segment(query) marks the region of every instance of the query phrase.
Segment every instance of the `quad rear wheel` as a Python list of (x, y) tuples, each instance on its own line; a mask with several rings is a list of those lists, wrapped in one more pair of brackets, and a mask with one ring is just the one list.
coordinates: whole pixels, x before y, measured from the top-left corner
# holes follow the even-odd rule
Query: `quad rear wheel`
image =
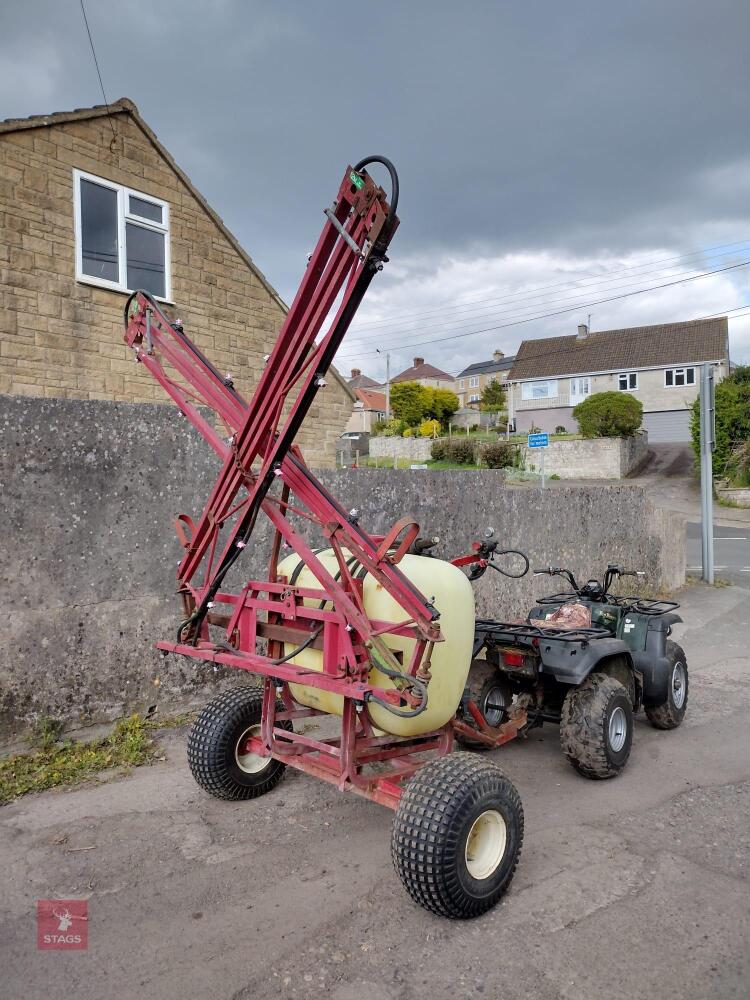
[[(466, 688), (466, 696), (474, 701), (487, 724), (495, 729), (508, 721), (513, 697), (513, 692), (508, 682), (493, 665), (484, 660), (478, 659), (472, 662)], [(455, 740), (466, 749), (477, 750), (486, 750), (491, 748), (488, 744), (471, 738), (461, 733), (456, 733)], [(461, 719), (473, 728), (477, 724), (466, 707), (461, 709)]]
[(524, 819), (520, 798), (513, 784), (495, 764), (469, 753), (457, 752), (425, 764), (410, 781), (402, 795), (393, 824), (391, 847), (394, 866), (406, 890), (419, 905), (441, 916), (456, 918), (474, 917), (490, 909), (508, 888), (519, 859), (523, 837)]
[(666, 699), (659, 705), (644, 705), (644, 711), (649, 721), (656, 729), (667, 730), (677, 728), (683, 720), (687, 708), (689, 683), (687, 662), (684, 652), (678, 644), (668, 640), (666, 646), (666, 652), (670, 667)]
[(593, 779), (606, 779), (614, 777), (622, 771), (630, 755), (633, 733), (633, 706), (626, 689), (616, 678), (600, 673), (593, 673), (579, 686), (570, 690), (564, 699), (560, 724), (560, 738), (563, 751), (572, 765), (584, 776)]
[[(236, 800), (253, 798), (264, 794), (274, 788), (282, 778), (286, 765), (274, 759), (250, 751), (247, 746), (248, 739), (260, 734), (263, 697), (262, 688), (242, 686), (224, 692), (208, 703), (195, 720), (188, 737), (187, 754), (189, 767), (196, 782), (206, 791), (218, 798)], [(286, 721), (277, 724), (285, 729), (292, 730), (291, 722)], [(282, 701), (276, 701), (277, 711), (284, 708)]]

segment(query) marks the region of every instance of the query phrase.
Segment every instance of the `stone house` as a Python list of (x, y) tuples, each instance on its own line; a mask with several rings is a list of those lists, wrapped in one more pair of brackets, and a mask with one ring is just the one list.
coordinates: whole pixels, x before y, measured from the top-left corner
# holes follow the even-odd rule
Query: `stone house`
[(382, 388), (382, 385), (363, 373), (360, 369), (355, 368), (351, 370), (351, 377), (347, 383), (351, 391), (355, 393), (357, 389), (377, 389)]
[(386, 398), (383, 392), (370, 389), (355, 389), (356, 399), (346, 429), (346, 433), (361, 432), (371, 433), (374, 423), (385, 419), (386, 411)]
[(563, 426), (568, 432), (577, 430), (572, 414), (573, 408), (591, 394), (607, 391), (628, 392), (643, 403), (643, 426), (652, 442), (689, 442), (690, 409), (699, 391), (700, 365), (707, 362), (714, 366), (717, 382), (729, 373), (728, 321), (726, 317), (713, 318), (605, 331), (591, 331), (581, 324), (576, 335), (522, 341), (510, 371), (509, 414), (519, 432), (528, 432), (533, 426), (550, 433)]
[(492, 359), (473, 363), (457, 374), (455, 390), (462, 408), (469, 406), (478, 407), (480, 402), (483, 389), (492, 381), (506, 382), (514, 360), (514, 356), (506, 357), (500, 349), (494, 351)]
[(453, 376), (428, 363), (422, 357), (415, 357), (413, 365), (398, 374), (391, 379), (391, 385), (402, 382), (414, 382), (427, 387), (447, 389), (455, 392), (455, 380)]
[[(142, 118), (134, 104), (125, 97), (112, 105), (0, 122), (0, 393), (18, 395), (165, 403), (163, 391), (132, 359), (122, 340), (123, 309), (129, 291), (142, 287), (154, 293), (172, 317), (182, 319), (186, 332), (219, 368), (228, 372), (243, 395), (250, 396), (285, 315), (285, 303)], [(299, 440), (311, 465), (334, 466), (337, 441), (351, 412), (353, 394), (336, 372), (309, 415)]]

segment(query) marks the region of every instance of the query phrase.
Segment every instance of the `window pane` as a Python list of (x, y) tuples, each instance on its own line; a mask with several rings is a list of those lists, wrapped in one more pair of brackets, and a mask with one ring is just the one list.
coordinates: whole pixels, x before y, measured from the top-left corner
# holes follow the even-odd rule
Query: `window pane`
[(683, 369), (676, 369), (674, 375), (674, 384), (677, 386), (683, 386), (685, 383), (685, 373)]
[(673, 370), (667, 370), (665, 374), (666, 374), (666, 380), (665, 382), (666, 386), (673, 386)]
[(117, 217), (117, 191), (85, 180), (81, 180), (80, 192), (81, 216), (82, 272), (87, 275), (115, 282), (119, 281)]
[(126, 226), (127, 268), (127, 287), (132, 290), (143, 289), (163, 298), (166, 294), (165, 281), (165, 235), (128, 222)]
[(695, 370), (692, 368), (688, 368), (686, 371), (686, 384), (690, 385), (695, 384)]
[(162, 206), (158, 205), (132, 195), (129, 195), (129, 213), (151, 220), (163, 225), (163, 211)]

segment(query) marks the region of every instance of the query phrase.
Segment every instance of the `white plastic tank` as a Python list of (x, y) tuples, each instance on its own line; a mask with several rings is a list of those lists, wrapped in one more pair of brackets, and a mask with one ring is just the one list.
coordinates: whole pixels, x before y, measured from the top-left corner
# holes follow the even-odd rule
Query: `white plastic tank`
[[(475, 606), (472, 586), (462, 571), (448, 562), (424, 556), (404, 555), (398, 567), (440, 613), (439, 624), (444, 641), (436, 643), (432, 651), (427, 709), (413, 718), (400, 718), (378, 704), (368, 703), (367, 712), (373, 725), (384, 732), (402, 736), (420, 735), (440, 728), (452, 718), (460, 702), (470, 667), (474, 633)], [(363, 583), (365, 609), (370, 618), (397, 623), (408, 619), (408, 614), (371, 575), (366, 574)], [(290, 688), (294, 699), (300, 704), (338, 715), (342, 714), (343, 696), (315, 688), (294, 684)], [(408, 668), (416, 640), (402, 636), (385, 634), (382, 638), (395, 653), (401, 651), (404, 673)], [(309, 669), (323, 671), (322, 650), (306, 649), (289, 662)], [(319, 583), (307, 566), (296, 573), (295, 585), (308, 588), (319, 588)], [(280, 563), (278, 573), (290, 580), (300, 564), (299, 556), (293, 554)], [(328, 549), (317, 555), (333, 577), (338, 573), (339, 565), (333, 550)], [(385, 688), (394, 687), (393, 681), (373, 667), (369, 675), (370, 683)], [(285, 654), (295, 647), (286, 644)]]

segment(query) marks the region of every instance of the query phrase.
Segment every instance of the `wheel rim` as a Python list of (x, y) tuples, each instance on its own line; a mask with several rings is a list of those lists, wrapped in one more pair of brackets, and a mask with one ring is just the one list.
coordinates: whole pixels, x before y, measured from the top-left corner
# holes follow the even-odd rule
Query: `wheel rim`
[(627, 720), (624, 708), (617, 706), (610, 715), (608, 730), (609, 743), (612, 751), (616, 753), (622, 750), (625, 744), (627, 735)]
[(684, 665), (679, 662), (675, 664), (672, 672), (671, 683), (672, 700), (677, 709), (681, 709), (684, 703), (686, 695), (686, 674)]
[(488, 724), (493, 727), (499, 726), (502, 722), (506, 714), (507, 708), (507, 704), (504, 691), (499, 687), (493, 687), (487, 693), (480, 708), (485, 719)]
[(486, 810), (478, 816), (470, 829), (465, 848), (465, 861), (467, 869), (472, 878), (479, 880), (488, 878), (496, 871), (504, 855), (507, 841), (507, 828), (503, 817), (497, 810)]
[(235, 749), (235, 759), (237, 764), (241, 771), (248, 774), (257, 774), (269, 765), (269, 758), (250, 751), (242, 753), (241, 748), (245, 746), (250, 738), (259, 737), (261, 732), (261, 728), (260, 723), (247, 728), (238, 739)]

